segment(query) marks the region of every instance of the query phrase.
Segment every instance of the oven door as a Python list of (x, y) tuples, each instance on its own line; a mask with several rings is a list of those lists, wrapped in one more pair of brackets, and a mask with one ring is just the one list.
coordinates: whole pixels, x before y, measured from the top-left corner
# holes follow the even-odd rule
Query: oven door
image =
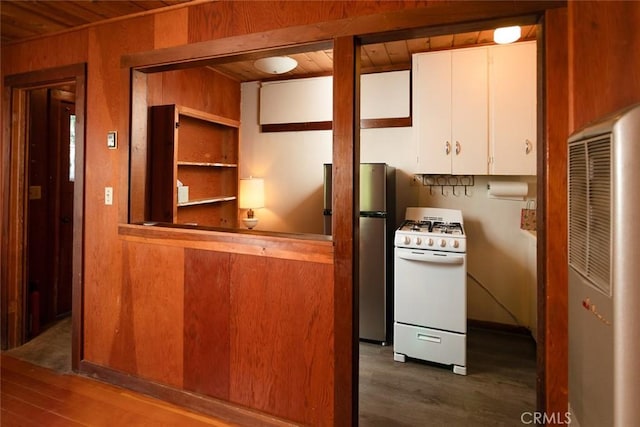
[(395, 321), (405, 324), (462, 333), (466, 333), (466, 254), (401, 248), (395, 248), (394, 295), (394, 303)]

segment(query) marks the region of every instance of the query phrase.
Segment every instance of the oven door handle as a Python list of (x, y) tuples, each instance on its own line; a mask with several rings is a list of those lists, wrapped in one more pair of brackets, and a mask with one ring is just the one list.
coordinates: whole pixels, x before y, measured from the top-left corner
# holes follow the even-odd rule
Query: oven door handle
[(447, 264), (460, 265), (464, 263), (464, 257), (462, 256), (438, 254), (432, 254), (428, 252), (403, 251), (403, 252), (398, 253), (398, 257), (402, 259), (416, 261), (434, 263), (443, 264)]

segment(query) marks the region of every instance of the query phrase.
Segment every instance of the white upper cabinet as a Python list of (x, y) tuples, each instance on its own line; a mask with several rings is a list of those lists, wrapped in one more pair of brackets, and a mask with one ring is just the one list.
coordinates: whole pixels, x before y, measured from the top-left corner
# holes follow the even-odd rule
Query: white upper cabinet
[(400, 118), (409, 117), (411, 113), (410, 108), (410, 70), (365, 74), (361, 75), (361, 119)]
[[(287, 80), (261, 83), (260, 92), (260, 125), (270, 124), (298, 123), (332, 121), (333, 103), (333, 82), (331, 76)], [(402, 118), (410, 116), (410, 74), (408, 70), (368, 74), (361, 75), (361, 119)]]
[(536, 42), (532, 41), (490, 47), (490, 94), (489, 98), (490, 136), (490, 173), (497, 175), (536, 175), (536, 169), (536, 55)]
[(488, 174), (488, 51), (486, 47), (448, 51), (421, 53), (413, 56), (413, 85), (414, 129), (418, 151), (416, 173), (435, 174)]
[(260, 124), (272, 124), (332, 121), (333, 84), (331, 75), (325, 77), (319, 77), (268, 82), (262, 83), (260, 90)]

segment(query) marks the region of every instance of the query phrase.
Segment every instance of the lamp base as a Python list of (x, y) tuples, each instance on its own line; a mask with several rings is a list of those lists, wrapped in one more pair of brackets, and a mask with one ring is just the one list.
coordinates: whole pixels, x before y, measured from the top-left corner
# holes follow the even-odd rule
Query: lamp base
[(257, 224), (258, 223), (258, 219), (254, 217), (252, 218), (242, 218), (242, 221), (245, 226), (249, 229), (253, 229)]

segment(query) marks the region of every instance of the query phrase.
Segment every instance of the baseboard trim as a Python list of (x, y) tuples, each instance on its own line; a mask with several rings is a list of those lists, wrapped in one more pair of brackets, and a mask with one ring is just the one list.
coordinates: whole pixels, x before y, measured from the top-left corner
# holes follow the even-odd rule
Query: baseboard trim
[(467, 326), (471, 328), (475, 328), (493, 330), (503, 332), (525, 335), (532, 337), (531, 331), (527, 328), (523, 326), (514, 325), (488, 321), (472, 319), (467, 319)]
[(79, 374), (140, 393), (195, 411), (211, 416), (223, 421), (240, 425), (265, 426), (293, 426), (297, 424), (248, 408), (235, 405), (233, 403), (174, 388), (147, 380), (84, 360), (79, 365)]

